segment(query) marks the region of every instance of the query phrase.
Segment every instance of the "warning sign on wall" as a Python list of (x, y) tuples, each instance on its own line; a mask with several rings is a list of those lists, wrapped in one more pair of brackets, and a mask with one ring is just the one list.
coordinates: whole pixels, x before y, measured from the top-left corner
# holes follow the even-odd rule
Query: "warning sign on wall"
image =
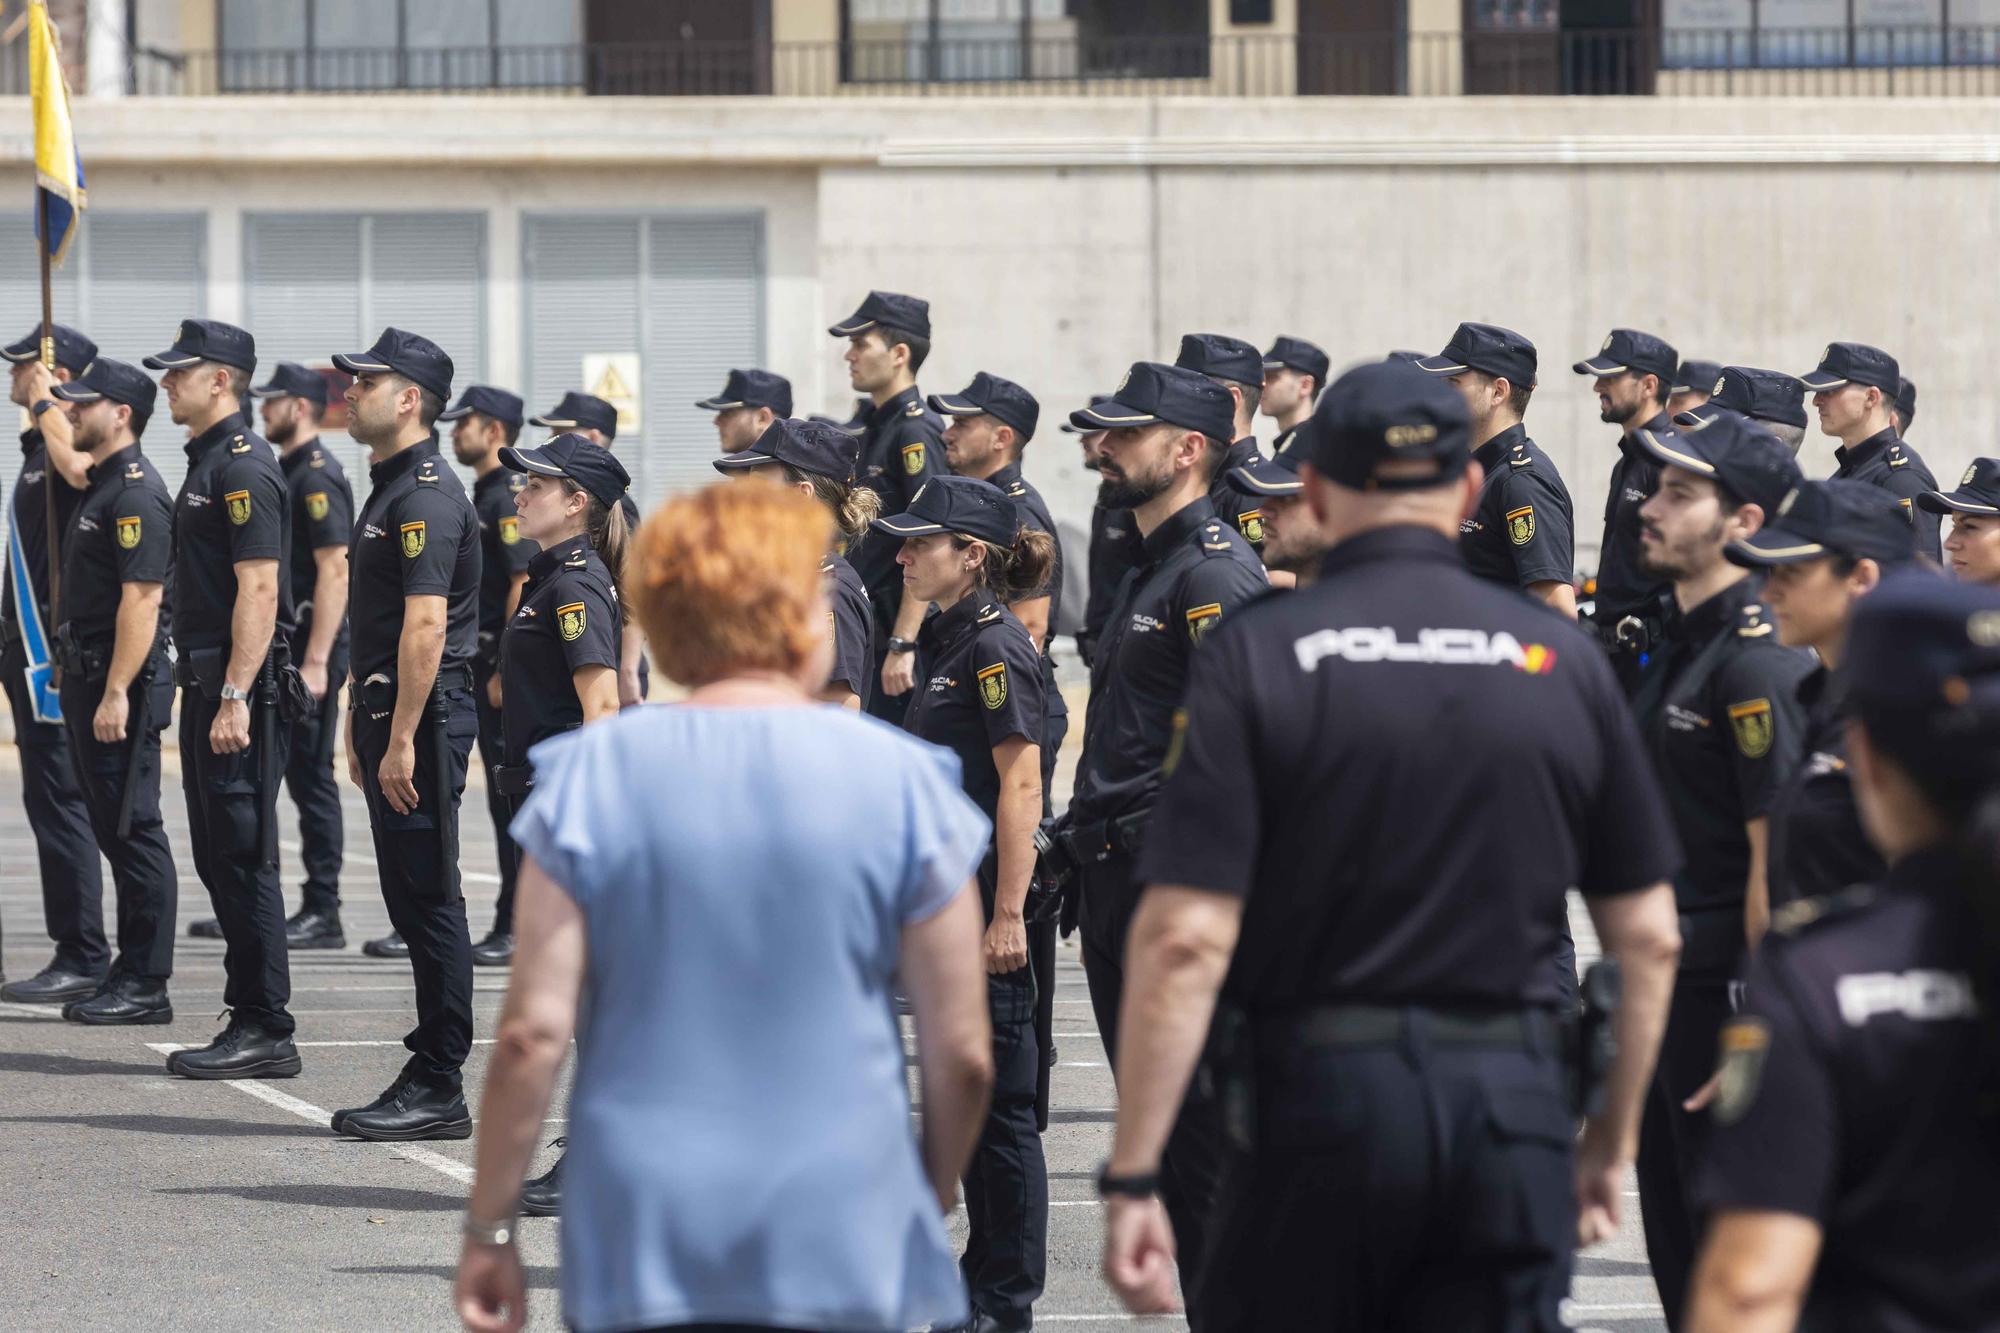
[(640, 374), (641, 364), (638, 354), (586, 354), (582, 360), (582, 377), (585, 391), (612, 404), (618, 411), (618, 434), (623, 438), (641, 426)]

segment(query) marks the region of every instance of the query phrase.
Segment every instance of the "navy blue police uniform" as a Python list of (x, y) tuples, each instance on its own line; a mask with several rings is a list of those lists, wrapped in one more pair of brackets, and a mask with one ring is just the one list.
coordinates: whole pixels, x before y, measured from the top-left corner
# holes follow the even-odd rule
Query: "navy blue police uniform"
[(1569, 494), (1552, 460), (1527, 436), (1524, 425), (1516, 423), (1472, 452), (1487, 474), (1473, 512), (1461, 523), (1460, 550), (1471, 572), (1489, 580), (1523, 588), (1538, 582), (1570, 583), (1574, 576), (1573, 521)]
[[(478, 723), (473, 688), (481, 562), (479, 525), (462, 483), (443, 459), (435, 435), (370, 465), (371, 491), (358, 516), (352, 540), (352, 733), (385, 901), (394, 929), (409, 948), (419, 1021), (403, 1042), (412, 1053), (400, 1081), (415, 1092), (449, 1097), (459, 1092), (473, 1030), (470, 944), (459, 864), (458, 812)], [(382, 793), (377, 773), (390, 745), (407, 596), (445, 598), (446, 618), (440, 661), (414, 745), (415, 809), (398, 813)], [(389, 368), (442, 399), (449, 398), (451, 360), (430, 341), (390, 328), (367, 353), (335, 356), (335, 364), (358, 374)]]
[[(1799, 1328), (1918, 1331), (2000, 1327), (2000, 1254), (1993, 1245), (1992, 1200), (2000, 1186), (2000, 1073), (1992, 1011), (1981, 1001), (2000, 954), (1990, 911), (1991, 835), (1972, 858), (1946, 842), (1910, 851), (1874, 882), (1795, 902), (1778, 913), (1748, 972), (1743, 1009), (1723, 1030), (1716, 1125), (1701, 1177), (1701, 1200), (1710, 1213), (1782, 1213), (1817, 1226), (1820, 1244)], [(1874, 745), (1908, 772), (1934, 774), (1919, 785), (1990, 791), (2000, 664), (2000, 596), (1991, 589), (1905, 572), (1873, 591), (1856, 609), (1844, 663), (1853, 707)]]
[[(1095, 1020), (1111, 1061), (1116, 1064), (1125, 944), (1141, 885), (1133, 872), (1153, 819), (1176, 711), (1183, 705), (1196, 649), (1211, 632), (1270, 587), (1257, 557), (1238, 530), (1222, 522), (1205, 494), (1166, 518), (1142, 538), (1137, 564), (1123, 580), (1093, 658), (1091, 692), (1073, 796), (1062, 837), (1079, 867), (1081, 949)], [(1111, 401), (1072, 413), (1072, 424), (1091, 430), (1166, 423), (1219, 441), (1233, 429), (1233, 404), (1226, 390), (1206, 376), (1176, 367), (1136, 363)], [(1216, 1108), (1198, 1079), (1184, 1102), (1163, 1161), (1163, 1190), (1189, 1290), (1197, 1283), (1209, 1210), (1215, 1192), (1219, 1135)]]
[[(927, 481), (945, 471), (942, 418), (928, 408), (921, 390), (914, 385), (870, 408), (865, 419), (855, 480), (878, 494), (882, 516), (900, 514)], [(847, 553), (869, 596), (876, 629), (874, 675), (878, 682), (903, 596), (901, 569), (895, 562), (896, 542), (871, 534), (854, 543)], [(931, 332), (927, 301), (902, 294), (872, 291), (852, 316), (827, 330), (832, 337), (849, 338), (879, 327), (929, 339)], [(890, 696), (877, 688), (868, 695), (865, 707), (870, 714), (900, 725), (911, 696)]]
[[(1126, 573), (1138, 562), (1139, 535), (1130, 511), (1112, 507), (1103, 501), (1110, 483), (1100, 482), (1098, 500), (1093, 504), (1087, 551), (1087, 597), (1082, 630), (1074, 636), (1080, 659), (1088, 669), (1094, 660), (1094, 645), (1100, 640), (1118, 589)], [(1100, 433), (1105, 427), (1094, 425), (1084, 429), (1067, 420), (1058, 427), (1066, 434)], [(1111, 401), (1111, 395), (1092, 395), (1090, 406), (1099, 407)]]
[[(530, 424), (558, 433), (583, 430), (596, 430), (601, 437), (605, 448), (611, 448), (616, 435), (618, 413), (614, 406), (602, 398), (579, 392), (568, 392), (552, 411), (530, 419)], [(620, 500), (619, 507), (624, 517), (628, 533), (637, 533), (642, 518), (636, 500), (629, 491)], [(643, 652), (638, 660), (639, 696), (642, 701), (650, 695), (650, 664)]]
[[(497, 788), (494, 771), (506, 762), (501, 709), (490, 703), (489, 681), (500, 668), (500, 638), (509, 624), (508, 603), (516, 579), (525, 576), (538, 548), (520, 536), (514, 500), (526, 482), (525, 474), (496, 465), (474, 479), (471, 499), (480, 530), (481, 576), (478, 604), (478, 652), (474, 661), (474, 696), (478, 719), (477, 749), (485, 778), (488, 812), (493, 824), (500, 883), (490, 943), (511, 935), (519, 853), (508, 833), (513, 805)], [(439, 421), (455, 421), (477, 412), (517, 432), (522, 422), (523, 403), (517, 396), (491, 386), (473, 385), (464, 390), (455, 404), (440, 415)], [(490, 956), (493, 962), (506, 962), (512, 955), (503, 945)], [(475, 964), (488, 961), (475, 949)]]
[[(88, 489), (71, 517), (63, 552), (62, 623), (55, 636), (62, 677), (62, 713), (97, 844), (111, 866), (117, 901), (117, 949), (101, 997), (68, 1005), (65, 1016), (87, 1023), (122, 1022), (166, 1023), (173, 1017), (164, 986), (172, 971), (178, 877), (160, 813), (161, 736), (172, 709), (173, 680), (166, 653), (172, 601), (172, 499), (157, 469), (135, 441), (91, 465)], [(109, 685), (124, 587), (129, 584), (160, 584), (162, 604), (138, 671), (128, 682), (125, 738), (109, 743), (96, 738), (93, 718)], [(139, 368), (99, 357), (80, 379), (55, 387), (58, 398), (81, 404), (107, 399), (130, 406), (141, 431), (156, 399), (155, 385)]]
[[(1045, 1286), (1048, 1186), (1035, 1102), (1044, 1061), (1034, 1026), (1039, 976), (1032, 965), (986, 977), (996, 1074), (988, 1114), (963, 1179), (969, 1228), (961, 1265), (973, 1309), (1001, 1330), (1031, 1327), (1033, 1305)], [(1046, 696), (1038, 651), (1023, 623), (984, 589), (978, 588), (928, 619), (918, 634), (915, 687), (904, 725), (911, 735), (951, 750), (959, 761), (965, 791), (993, 822), (1002, 786), (992, 751), (1011, 738), (1042, 744)], [(880, 532), (895, 538), (949, 532), (1009, 546), (1022, 521), (1015, 503), (986, 481), (948, 476), (931, 481), (903, 514), (877, 522)], [(998, 850), (991, 844), (977, 874), (987, 924), (996, 912)]]
[[(1941, 559), (1940, 520), (1934, 512), (1917, 509), (1914, 499), (1938, 488), (1935, 477), (1916, 451), (1901, 441), (1893, 424), (1870, 438), (1835, 450), (1835, 479), (1860, 481), (1881, 488), (1899, 499), (1916, 532), (1918, 553), (1937, 563)], [(1825, 348), (1818, 366), (1801, 379), (1805, 389), (1814, 393), (1837, 389), (1851, 383), (1878, 389), (1892, 407), (1903, 382), (1896, 359), (1879, 349), (1857, 343), (1834, 343)]]
[[(1306, 340), (1281, 334), (1264, 354), (1263, 368), (1267, 373), (1289, 369), (1313, 378), (1315, 386), (1315, 400), (1329, 383), (1330, 359), (1325, 351)], [(1271, 456), (1275, 458), (1287, 453), (1299, 443), (1299, 432), (1295, 427), (1280, 433), (1273, 442)]]
[[(1676, 1327), (1692, 1267), (1696, 1234), (1690, 1191), (1708, 1117), (1682, 1107), (1713, 1073), (1716, 1035), (1730, 1010), (1730, 989), (1746, 950), (1746, 897), (1752, 854), (1747, 824), (1768, 817), (1784, 779), (1798, 761), (1805, 731), (1797, 689), (1813, 665), (1807, 654), (1781, 645), (1759, 599), (1760, 580), (1746, 576), (1674, 617), (1646, 669), (1633, 702), (1685, 854), (1685, 866), (1674, 882), (1683, 947), (1667, 1024), (1641, 1127), (1637, 1169), (1648, 1254), (1670, 1327)], [(1802, 478), (1788, 451), (1769, 433), (1739, 414), (1721, 413), (1699, 432), (1662, 439), (1644, 431), (1637, 437), (1659, 462), (1706, 478), (1773, 514)]]
[[(1189, 1306), (1197, 1328), (1560, 1329), (1575, 1240), (1572, 1118), (1559, 1039), (1563, 998), (1552, 969), (1566, 888), (1608, 896), (1652, 888), (1672, 874), (1678, 859), (1661, 798), (1608, 665), (1568, 620), (1469, 573), (1447, 535), (1399, 525), (1367, 532), (1335, 546), (1315, 584), (1244, 609), (1198, 655), (1174, 746), (1176, 758), (1138, 868), (1140, 880), (1243, 898), (1242, 928), (1221, 996), (1229, 1159), (1203, 1280)], [(1310, 462), (1337, 484), (1357, 490), (1450, 484), (1468, 460), (1466, 404), (1453, 389), (1386, 361), (1348, 372), (1322, 397)], [(1435, 464), (1414, 479), (1379, 476), (1387, 460)]]
[[(284, 682), (291, 670), (289, 640), (296, 623), (291, 575), (291, 516), (285, 476), (274, 451), (238, 411), (221, 419), (185, 444), (188, 466), (176, 503), (173, 528), (176, 581), (171, 620), (180, 695), (179, 741), (183, 786), (189, 813), (192, 858), (226, 942), (224, 1003), (231, 1009), (231, 1032), (248, 1025), (271, 1037), (287, 1037), (296, 1027), (291, 1014), (286, 922), (275, 835), (276, 800), (290, 745)], [(210, 730), (224, 700), (240, 562), (276, 561), (276, 619), (271, 641), (250, 692), (250, 745), (233, 755), (214, 752)], [(214, 320), (185, 320), (172, 347), (144, 361), (148, 369), (179, 369), (206, 362), (254, 373), (256, 348), (249, 332)]]
[[(102, 980), (111, 959), (102, 916), (102, 872), (86, 803), (76, 777), (54, 687), (45, 680), (53, 669), (49, 531), (51, 498), (59, 542), (84, 494), (55, 476), (40, 427), (32, 425), (20, 435), (21, 462), (10, 504), (6, 580), (0, 587), (0, 684), (8, 700), (20, 762), (24, 809), (35, 844), (46, 930), (55, 947), (52, 961), (37, 977), (0, 986), (0, 996), (12, 1001), (61, 1002), (90, 996)], [(65, 325), (51, 326), (56, 366), (80, 377), (98, 354), (95, 342)], [(0, 358), (17, 365), (40, 357), (40, 329), (0, 349)], [(40, 663), (42, 683), (30, 683), (30, 667)], [(59, 409), (45, 399), (33, 416)]]
[[(339, 929), (313, 931), (312, 921), (337, 923), (345, 827), (335, 763), (339, 739), (340, 689), (348, 674), (349, 630), (345, 606), (328, 656), (326, 693), (291, 724), (285, 784), (298, 814), (301, 862), (305, 874), (301, 909), (288, 932), (288, 947), (340, 947), (345, 941)], [(298, 620), (289, 644), (293, 663), (304, 662), (316, 618), (317, 558), (320, 551), (347, 550), (355, 518), (351, 486), (335, 453), (316, 437), (281, 454), (291, 519), (290, 582)], [(254, 398), (300, 397), (322, 408), (326, 407), (326, 378), (308, 367), (280, 361), (267, 383), (252, 388)]]
[[(822, 564), (829, 610), (832, 659), (827, 685), (847, 687), (866, 709), (879, 677), (879, 658), (875, 649), (876, 627), (870, 595), (854, 565), (831, 551)], [(853, 484), (860, 445), (857, 437), (838, 426), (818, 421), (799, 421), (779, 417), (750, 448), (715, 459), (712, 466), (727, 476), (749, 469), (784, 465), (800, 475), (819, 475), (846, 484)]]
[[(1174, 365), (1241, 387), (1248, 393), (1260, 392), (1263, 376), (1263, 357), (1251, 343), (1227, 335), (1196, 333), (1183, 336)], [(1263, 539), (1261, 497), (1240, 491), (1231, 480), (1231, 471), (1264, 461), (1258, 442), (1253, 435), (1235, 439), (1232, 418), (1231, 441), (1210, 485), (1209, 498), (1218, 518), (1236, 529), (1255, 553), (1261, 554)]]
[[(1887, 869), (1862, 828), (1850, 783), (1845, 732), (1847, 677), (1821, 662), (1802, 680), (1796, 692), (1804, 729), (1799, 760), (1785, 777), (1769, 809), (1767, 878), (1772, 911), (1789, 902), (1828, 895), (1847, 887), (1877, 880)], [(1914, 536), (1900, 506), (1880, 489), (1854, 481), (1808, 481), (1803, 482), (1781, 504), (1772, 522), (1725, 552), (1732, 562), (1756, 570), (1814, 560), (1873, 560), (1886, 574), (1915, 558)]]

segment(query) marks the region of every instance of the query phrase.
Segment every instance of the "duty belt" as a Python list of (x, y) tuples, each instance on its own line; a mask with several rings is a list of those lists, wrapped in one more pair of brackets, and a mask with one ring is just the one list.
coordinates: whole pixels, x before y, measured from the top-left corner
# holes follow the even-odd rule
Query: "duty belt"
[(1152, 817), (1152, 810), (1146, 810), (1086, 826), (1075, 827), (1061, 835), (1073, 859), (1080, 864), (1095, 864), (1120, 856), (1135, 857), (1143, 844), (1144, 833)]
[(523, 796), (531, 791), (533, 784), (533, 766), (524, 764), (511, 766), (497, 765), (492, 769), (493, 788), (497, 794), (509, 796)]
[(74, 622), (67, 622), (58, 628), (52, 644), (53, 659), (65, 676), (88, 682), (96, 681), (107, 675), (111, 653), (104, 649), (90, 647), (79, 642), (74, 631)]
[(1289, 1037), (1309, 1047), (1332, 1048), (1392, 1045), (1414, 1036), (1438, 1046), (1514, 1049), (1554, 1049), (1557, 1022), (1552, 1015), (1527, 1009), (1481, 1013), (1417, 1006), (1342, 1005), (1309, 1009), (1271, 1022), (1267, 1039)]
[(1665, 623), (1658, 617), (1631, 613), (1611, 618), (1593, 616), (1587, 624), (1595, 635), (1612, 653), (1647, 654), (1662, 641)]

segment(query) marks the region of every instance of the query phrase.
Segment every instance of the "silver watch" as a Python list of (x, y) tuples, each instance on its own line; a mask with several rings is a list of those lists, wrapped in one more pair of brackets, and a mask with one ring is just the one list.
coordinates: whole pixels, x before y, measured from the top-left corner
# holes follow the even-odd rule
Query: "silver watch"
[(239, 689), (225, 681), (220, 688), (220, 699), (227, 701), (249, 702), (252, 696), (248, 691)]
[(514, 1240), (515, 1220), (510, 1218), (491, 1224), (479, 1222), (468, 1212), (465, 1216), (462, 1229), (464, 1237), (477, 1243), (492, 1246), (506, 1246)]

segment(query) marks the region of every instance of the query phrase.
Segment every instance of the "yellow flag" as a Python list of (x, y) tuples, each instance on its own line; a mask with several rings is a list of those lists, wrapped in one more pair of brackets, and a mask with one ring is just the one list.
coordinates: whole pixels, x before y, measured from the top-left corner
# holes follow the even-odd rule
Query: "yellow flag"
[(67, 89), (63, 77), (59, 39), (44, 0), (33, 0), (29, 8), (29, 51), (31, 96), (34, 124), (38, 235), (42, 235), (41, 221), (45, 202), (47, 229), (44, 238), (53, 263), (61, 264), (75, 233), (76, 216), (85, 208), (84, 174), (75, 141)]

